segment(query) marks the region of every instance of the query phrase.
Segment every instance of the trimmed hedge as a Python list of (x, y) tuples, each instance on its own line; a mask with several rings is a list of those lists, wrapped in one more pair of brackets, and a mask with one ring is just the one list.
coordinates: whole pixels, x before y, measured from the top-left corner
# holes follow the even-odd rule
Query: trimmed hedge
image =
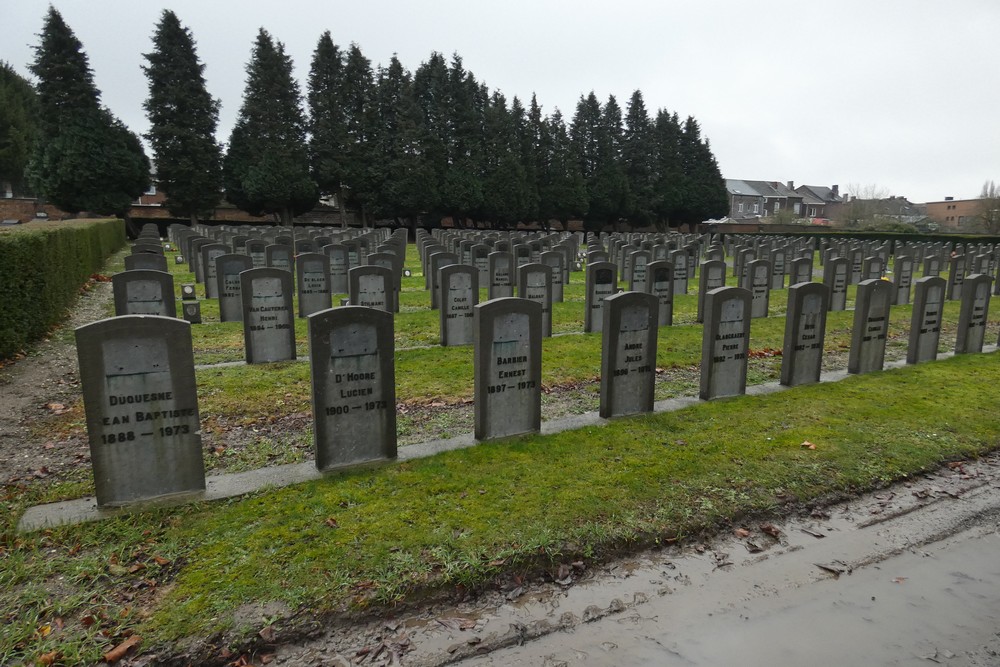
[(9, 229), (0, 234), (0, 358), (8, 358), (24, 349), (27, 344), (43, 336), (61, 319), (91, 275), (99, 271), (112, 253), (123, 247), (126, 241), (124, 220), (101, 220), (95, 221), (51, 222), (31, 224), (22, 229)]

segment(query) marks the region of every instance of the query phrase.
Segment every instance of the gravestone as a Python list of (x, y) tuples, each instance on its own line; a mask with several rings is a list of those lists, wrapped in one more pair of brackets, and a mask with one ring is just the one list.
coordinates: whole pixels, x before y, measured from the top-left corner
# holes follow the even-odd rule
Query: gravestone
[(789, 287), (780, 381), (783, 385), (794, 386), (819, 382), (821, 371), (824, 349), (826, 314), (828, 310), (829, 290), (825, 284), (811, 282), (800, 282)]
[(983, 350), (991, 293), (991, 276), (982, 274), (971, 274), (965, 278), (962, 288), (962, 293), (955, 348), (955, 354), (974, 353), (979, 353)]
[(940, 256), (934, 254), (925, 256), (924, 265), (924, 277), (933, 276), (939, 276), (941, 269), (942, 262)]
[(216, 259), (220, 256), (230, 253), (230, 248), (227, 244), (213, 243), (201, 246), (200, 251), (200, 263), (202, 267), (202, 271), (206, 298), (218, 298), (218, 288)]
[(270, 267), (251, 269), (240, 273), (246, 362), (250, 364), (292, 360), (296, 359), (292, 287), (292, 274), (286, 270)]
[(552, 272), (550, 268), (542, 264), (526, 264), (518, 268), (518, 297), (536, 302), (542, 307), (541, 324), (542, 337), (552, 337), (552, 291), (551, 286)]
[(152, 270), (164, 272), (168, 272), (169, 270), (167, 261), (164, 255), (148, 253), (126, 255), (124, 261), (125, 271), (138, 270)]
[(851, 345), (848, 362), (848, 372), (854, 374), (862, 374), (883, 369), (891, 303), (894, 298), (894, 288), (889, 282), (878, 279), (863, 280), (858, 284), (851, 339)]
[(768, 314), (770, 281), (771, 277), (771, 268), (770, 261), (765, 259), (759, 259), (749, 262), (748, 271), (750, 283), (749, 289), (751, 293), (751, 318), (766, 318)]
[(438, 252), (429, 256), (428, 260), (430, 275), (431, 309), (436, 309), (439, 307), (440, 279), (439, 273), (440, 269), (446, 266), (459, 263), (457, 254), (450, 252)]
[(651, 255), (650, 251), (640, 250), (629, 253), (629, 263), (631, 267), (631, 272), (629, 282), (629, 291), (636, 292), (649, 292), (648, 285), (647, 265), (650, 263)]
[(486, 286), (490, 285), (490, 264), (489, 255), (492, 249), (487, 245), (483, 243), (473, 244), (470, 249), (470, 253), (472, 257), (472, 265), (475, 266), (479, 273), (478, 280), (478, 284), (482, 286)]
[(184, 301), (182, 304), (182, 311), (183, 319), (192, 324), (198, 324), (202, 323), (201, 310), (201, 303), (197, 301)]
[(540, 263), (550, 267), (552, 273), (551, 286), (553, 302), (563, 302), (564, 298), (564, 287), (566, 272), (565, 254), (560, 251), (548, 251), (540, 253)]
[(348, 275), (350, 267), (347, 247), (341, 244), (329, 244), (322, 247), (321, 251), (329, 257), (330, 277), (330, 291), (334, 294), (347, 294), (349, 289), (348, 284)]
[(700, 397), (704, 400), (744, 394), (746, 389), (747, 367), (747, 354), (749, 345), (751, 297), (750, 291), (743, 288), (733, 287), (721, 287), (709, 291), (706, 296), (701, 367)]
[(603, 311), (603, 327), (599, 416), (607, 418), (653, 411), (658, 326), (657, 321), (658, 302), (656, 296), (646, 293), (626, 292), (607, 297)]
[(771, 271), (770, 290), (780, 290), (785, 288), (784, 282), (786, 269), (786, 261), (787, 255), (784, 249), (776, 249), (770, 253)]
[(811, 258), (796, 258), (790, 262), (790, 285), (812, 282), (813, 274), (813, 263)]
[(474, 266), (459, 264), (442, 267), (440, 274), (440, 340), (442, 346), (472, 345), (475, 336), (474, 307), (479, 303), (478, 270)]
[(488, 255), (489, 267), (488, 298), (492, 299), (513, 296), (514, 280), (513, 254), (506, 251), (495, 251)]
[(204, 283), (200, 249), (204, 246), (215, 242), (212, 239), (204, 237), (191, 237), (189, 240), (189, 249), (186, 255), (188, 258), (190, 268), (195, 277), (195, 283)]
[(881, 279), (883, 272), (884, 264), (882, 258), (877, 255), (867, 257), (863, 260), (862, 271), (862, 280), (877, 279)]
[(862, 279), (864, 252), (863, 248), (852, 248), (847, 253), (850, 268), (849, 281), (851, 285), (859, 283)]
[(946, 281), (938, 276), (926, 276), (913, 282), (915, 288), (908, 343), (906, 363), (913, 364), (936, 360), (946, 292)]
[(395, 312), (394, 295), (395, 297), (394, 281), (391, 270), (385, 267), (364, 265), (351, 268), (349, 272), (349, 304), (378, 309), (391, 313)]
[(216, 265), (217, 287), (219, 302), (220, 322), (243, 321), (243, 305), (241, 293), (241, 273), (254, 267), (251, 259), (248, 255), (231, 253), (217, 257), (215, 261)]
[(895, 289), (895, 294), (894, 305), (905, 305), (909, 303), (913, 272), (914, 262), (913, 258), (907, 255), (900, 255), (895, 258), (893, 273), (893, 282)]
[(722, 260), (709, 260), (701, 263), (699, 281), (697, 316), (696, 321), (700, 323), (704, 322), (704, 311), (706, 296), (708, 292), (714, 289), (725, 286), (726, 276), (726, 263)]
[(686, 295), (688, 291), (688, 281), (693, 271), (690, 270), (692, 267), (689, 256), (685, 250), (677, 250), (670, 253), (670, 259), (674, 267), (674, 273), (673, 278), (675, 295)]
[(290, 275), (294, 275), (294, 254), (291, 245), (279, 244), (271, 244), (265, 247), (265, 267), (274, 268), (288, 271)]
[(176, 317), (176, 306), (174, 292), (173, 276), (166, 272), (155, 270), (129, 270), (112, 275), (113, 296), (116, 316), (133, 315), (157, 315), (165, 317)]
[(601, 332), (603, 325), (603, 313), (604, 299), (618, 292), (617, 281), (617, 265), (613, 262), (594, 262), (587, 265), (585, 277), (585, 293), (584, 332)]
[(296, 286), (298, 294), (298, 317), (305, 317), (332, 307), (332, 296), (330, 288), (330, 279), (329, 256), (323, 253), (310, 252), (298, 255), (295, 260), (296, 276)]
[(947, 281), (947, 298), (950, 300), (959, 300), (962, 294), (964, 279), (966, 272), (966, 255), (959, 254), (951, 257), (949, 261), (949, 273)]
[(658, 260), (649, 263), (646, 267), (648, 292), (654, 295), (658, 301), (658, 326), (672, 326), (673, 298), (673, 266), (668, 260)]
[(261, 239), (249, 239), (245, 245), (245, 253), (251, 258), (252, 268), (262, 268), (266, 267), (266, 250), (267, 242)]
[(100, 321), (77, 328), (75, 334), (98, 507), (117, 506), (177, 494), (197, 493), (205, 490), (205, 480), (190, 325), (179, 319), (154, 316), (129, 315)]
[(393, 314), (365, 307), (348, 306), (314, 313), (308, 319), (314, 434), (317, 468), (322, 471), (355, 464), (396, 458), (397, 450), (393, 326)]
[(540, 431), (541, 425), (541, 305), (535, 302), (518, 298), (501, 298), (487, 301), (475, 307), (476, 340), (474, 353), (475, 437), (478, 441)]
[(847, 291), (850, 275), (850, 267), (847, 259), (842, 257), (833, 257), (828, 259), (824, 266), (824, 274), (823, 283), (828, 287), (830, 295), (829, 306), (831, 311), (841, 311), (846, 309)]

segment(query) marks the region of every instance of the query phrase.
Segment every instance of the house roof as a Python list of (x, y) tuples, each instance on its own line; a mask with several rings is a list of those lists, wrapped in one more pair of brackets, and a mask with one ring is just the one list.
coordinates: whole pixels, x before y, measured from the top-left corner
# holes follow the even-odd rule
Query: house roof
[(730, 195), (757, 196), (764, 196), (761, 192), (757, 191), (749, 182), (735, 179), (726, 179), (726, 184), (727, 190)]
[(834, 194), (833, 189), (826, 186), (819, 186), (803, 185), (795, 190), (804, 195), (803, 190), (807, 190), (813, 196), (820, 200), (821, 203), (837, 203), (842, 202), (842, 197), (838, 194)]

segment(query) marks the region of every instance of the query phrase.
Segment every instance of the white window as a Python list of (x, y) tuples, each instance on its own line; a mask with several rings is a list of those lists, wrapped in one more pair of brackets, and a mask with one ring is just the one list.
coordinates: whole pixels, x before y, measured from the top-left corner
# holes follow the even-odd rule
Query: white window
[(151, 184), (149, 188), (145, 193), (144, 191), (144, 195), (151, 196), (155, 196), (157, 192), (155, 184)]
[(793, 206), (794, 214), (799, 215), (801, 211), (801, 204), (796, 202)]
[(744, 209), (744, 205), (743, 202), (739, 202), (738, 205), (738, 212), (742, 213)]
[(781, 202), (779, 201), (775, 201), (774, 206), (774, 213), (777, 214), (780, 210), (781, 206)]
[(815, 217), (816, 215), (816, 211), (815, 207), (809, 207), (808, 212), (808, 216), (811, 217)]
[(754, 208), (753, 212), (756, 214), (759, 213), (759, 203), (754, 203)]

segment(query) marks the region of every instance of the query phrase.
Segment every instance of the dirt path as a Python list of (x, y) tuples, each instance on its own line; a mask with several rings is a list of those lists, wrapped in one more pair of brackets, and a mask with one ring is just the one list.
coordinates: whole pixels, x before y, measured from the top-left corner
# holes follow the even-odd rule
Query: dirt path
[(5, 363), (0, 369), (0, 483), (14, 483), (47, 478), (54, 475), (63, 476), (74, 471), (89, 471), (89, 451), (84, 441), (77, 437), (60, 439), (57, 434), (46, 430), (46, 423), (52, 417), (68, 410), (81, 399), (73, 329), (105, 317), (112, 297), (110, 282), (91, 282), (76, 302), (67, 321), (58, 327), (49, 338), (36, 344), (28, 355)]

